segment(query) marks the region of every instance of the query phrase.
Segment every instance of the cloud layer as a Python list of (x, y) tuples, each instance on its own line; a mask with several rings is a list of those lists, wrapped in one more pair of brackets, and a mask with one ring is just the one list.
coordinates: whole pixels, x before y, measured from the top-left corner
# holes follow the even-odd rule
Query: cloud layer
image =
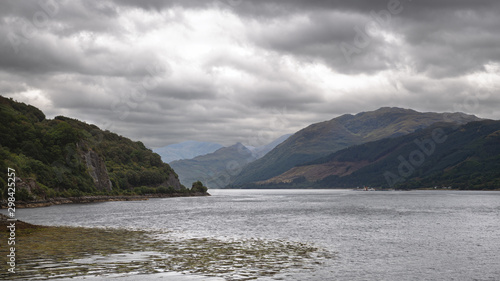
[(80, 119), (156, 147), (188, 140), (210, 141), (228, 145), (238, 141), (251, 145), (260, 145), (284, 134), (293, 132), (311, 123), (331, 119), (340, 114), (372, 110), (382, 106), (400, 106), (425, 111), (460, 111), (488, 118), (500, 119), (500, 47), (500, 22), (496, 13), (500, 8), (499, 1), (319, 1), (277, 1), (222, 0), (210, 1), (181, 0), (175, 1), (101, 1), (97, 2), (60, 0), (18, 1), (0, 1), (0, 94), (39, 106), (50, 117), (64, 115)]

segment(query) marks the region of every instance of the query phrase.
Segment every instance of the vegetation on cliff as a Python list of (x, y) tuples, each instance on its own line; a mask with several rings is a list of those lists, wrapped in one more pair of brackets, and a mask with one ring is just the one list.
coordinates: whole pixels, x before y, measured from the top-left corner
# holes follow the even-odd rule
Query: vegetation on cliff
[[(156, 193), (189, 193), (190, 191), (180, 184), (177, 175), (169, 165), (162, 162), (160, 156), (154, 153), (140, 142), (136, 142), (106, 130), (101, 130), (97, 126), (59, 115), (53, 119), (46, 119), (44, 113), (35, 107), (9, 99), (0, 96), (0, 171), (7, 171), (8, 166), (16, 170), (16, 200), (40, 200), (57, 197), (75, 197), (87, 195), (140, 195)], [(6, 177), (0, 177), (1, 199), (7, 198)]]

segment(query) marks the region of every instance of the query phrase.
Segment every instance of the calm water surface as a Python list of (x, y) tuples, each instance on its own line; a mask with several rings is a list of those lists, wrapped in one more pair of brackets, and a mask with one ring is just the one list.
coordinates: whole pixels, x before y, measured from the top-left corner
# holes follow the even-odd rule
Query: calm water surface
[(210, 190), (212, 197), (170, 198), (131, 202), (111, 202), (81, 205), (64, 205), (33, 209), (21, 209), (17, 211), (17, 217), (28, 222), (45, 225), (108, 226), (138, 229), (167, 229), (182, 237), (213, 237), (221, 239), (247, 238), (280, 239), (309, 243), (335, 253), (335, 257), (316, 269), (295, 270), (286, 274), (274, 277), (283, 280), (378, 280), (500, 280), (500, 192), (417, 191), (407, 192), (368, 192), (344, 190)]

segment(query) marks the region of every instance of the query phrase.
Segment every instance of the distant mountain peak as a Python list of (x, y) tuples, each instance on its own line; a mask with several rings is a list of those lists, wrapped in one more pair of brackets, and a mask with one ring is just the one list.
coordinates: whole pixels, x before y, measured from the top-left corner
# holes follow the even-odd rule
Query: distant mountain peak
[(237, 143), (231, 146), (232, 147), (245, 147), (245, 148), (247, 147), (240, 142), (237, 142)]
[(220, 188), (225, 187), (234, 176), (238, 174), (240, 170), (249, 163), (263, 156), (277, 145), (284, 141), (290, 135), (285, 135), (265, 145), (256, 147), (250, 147), (251, 149), (239, 142), (227, 147), (222, 147), (211, 153), (195, 157), (192, 159), (177, 160), (170, 163), (177, 173), (182, 183), (186, 185), (190, 184), (197, 179), (201, 179), (208, 187), (215, 188)]
[(385, 112), (417, 112), (416, 110), (408, 108), (396, 107), (384, 106), (386, 107), (380, 107), (379, 109), (372, 111), (375, 112), (380, 112), (378, 111)]
[(170, 145), (163, 147), (153, 149), (153, 151), (161, 156), (163, 162), (169, 163), (176, 160), (187, 159), (191, 159), (198, 156), (208, 154), (213, 152), (224, 146), (216, 143), (195, 141), (193, 140), (189, 140), (183, 142)]

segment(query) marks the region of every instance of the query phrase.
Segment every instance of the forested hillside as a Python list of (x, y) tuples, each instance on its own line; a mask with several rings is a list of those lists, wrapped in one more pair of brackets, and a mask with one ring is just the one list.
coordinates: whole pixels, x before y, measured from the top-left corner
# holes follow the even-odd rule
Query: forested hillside
[(35, 107), (9, 99), (0, 96), (0, 170), (6, 174), (0, 178), (2, 200), (6, 198), (6, 176), (8, 167), (16, 169), (16, 194), (17, 200), (33, 200), (57, 197), (70, 197), (86, 195), (138, 195), (154, 193), (176, 193), (189, 191), (179, 183), (177, 175), (169, 165), (162, 162), (160, 156), (145, 147), (143, 143), (134, 141), (111, 132), (101, 130), (96, 126), (73, 119), (61, 116), (56, 117), (52, 120), (46, 119), (44, 113)]

